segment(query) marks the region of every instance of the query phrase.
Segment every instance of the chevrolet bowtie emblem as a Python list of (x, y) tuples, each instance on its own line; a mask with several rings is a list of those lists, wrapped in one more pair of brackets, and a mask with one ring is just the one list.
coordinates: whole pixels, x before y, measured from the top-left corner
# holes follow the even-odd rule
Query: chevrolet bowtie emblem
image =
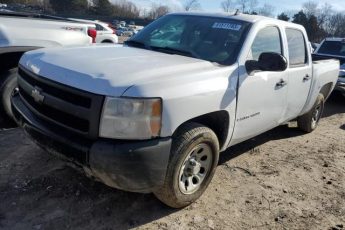
[(42, 104), (44, 100), (45, 97), (42, 95), (41, 90), (41, 89), (35, 87), (32, 91), (31, 94), (31, 95), (35, 101), (36, 102), (40, 104)]

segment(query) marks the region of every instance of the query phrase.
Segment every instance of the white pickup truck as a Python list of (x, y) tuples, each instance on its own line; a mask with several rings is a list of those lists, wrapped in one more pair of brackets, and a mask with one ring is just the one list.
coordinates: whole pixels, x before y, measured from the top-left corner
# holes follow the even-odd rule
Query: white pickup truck
[(0, 112), (2, 116), (12, 117), (10, 102), (10, 96), (16, 86), (16, 75), (18, 63), (22, 55), (27, 51), (45, 47), (58, 47), (63, 46), (86, 45), (90, 44), (95, 38), (96, 34), (95, 25), (93, 24), (78, 23), (62, 18), (54, 17), (45, 15), (26, 13), (4, 12), (0, 12)]
[(218, 161), (219, 153), (231, 146), (249, 139), (282, 124), (297, 119), (299, 127), (306, 132), (311, 132), (316, 128), (322, 113), (325, 101), (335, 86), (339, 71), (339, 60), (326, 60), (313, 62), (305, 29), (298, 25), (264, 17), (244, 15), (190, 14), (180, 13), (165, 16), (152, 23), (132, 38), (123, 46), (99, 46), (95, 47), (43, 49), (26, 53), (20, 61), (18, 80), (20, 90), (11, 99), (16, 120), (36, 143), (51, 153), (78, 164), (88, 174), (112, 187), (135, 192), (152, 192), (167, 205), (178, 208), (188, 205), (202, 195), (213, 177)]

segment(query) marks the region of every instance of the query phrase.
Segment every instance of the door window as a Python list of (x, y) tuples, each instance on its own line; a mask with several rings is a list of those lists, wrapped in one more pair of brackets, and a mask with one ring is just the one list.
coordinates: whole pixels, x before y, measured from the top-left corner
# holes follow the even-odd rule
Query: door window
[(289, 54), (290, 66), (294, 66), (305, 65), (308, 61), (307, 51), (304, 36), (302, 32), (296, 29), (292, 29), (288, 28), (286, 30), (288, 45)]
[(282, 54), (281, 36), (278, 28), (273, 26), (270, 26), (260, 30), (256, 36), (251, 48), (250, 52), (248, 56), (248, 60), (254, 60), (258, 61), (259, 58), (262, 53), (267, 52), (272, 52), (280, 54)]

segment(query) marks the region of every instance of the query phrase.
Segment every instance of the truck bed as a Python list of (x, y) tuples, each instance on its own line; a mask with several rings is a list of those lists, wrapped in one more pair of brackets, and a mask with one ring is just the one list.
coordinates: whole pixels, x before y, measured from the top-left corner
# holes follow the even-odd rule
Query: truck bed
[(314, 76), (318, 76), (320, 82), (322, 80), (321, 85), (324, 85), (328, 83), (329, 82), (334, 82), (334, 76), (338, 76), (339, 68), (339, 61), (335, 59), (324, 59), (322, 60), (313, 60), (313, 72)]
[(317, 54), (312, 54), (312, 58), (313, 62), (316, 61), (325, 60), (334, 59), (339, 60), (341, 66), (342, 65), (345, 63), (345, 57), (336, 56), (338, 57), (325, 55)]

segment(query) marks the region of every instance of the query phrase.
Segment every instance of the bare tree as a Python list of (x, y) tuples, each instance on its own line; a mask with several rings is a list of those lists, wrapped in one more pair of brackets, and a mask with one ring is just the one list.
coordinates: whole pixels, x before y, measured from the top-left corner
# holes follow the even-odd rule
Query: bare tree
[(307, 1), (309, 2), (305, 2), (302, 7), (304, 13), (306, 14), (307, 18), (310, 18), (314, 16), (317, 18), (317, 23), (320, 28), (325, 28), (323, 29), (328, 30), (329, 25), (329, 21), (332, 15), (334, 15), (334, 12), (331, 5), (327, 3), (323, 4), (320, 8), (319, 4), (313, 1)]
[(313, 15), (315, 16), (317, 15), (319, 10), (318, 7), (318, 3), (317, 3), (313, 1), (309, 1), (304, 3), (303, 2), (302, 9), (304, 13), (305, 13), (308, 18)]
[(248, 7), (248, 11), (249, 9), (250, 13), (254, 13), (252, 12), (256, 11), (257, 8), (259, 3), (258, 4), (258, 0), (249, 0)]
[(170, 11), (169, 7), (167, 6), (154, 3), (153, 2), (151, 9), (151, 11), (149, 13), (149, 18), (154, 20), (155, 19), (156, 19), (169, 13)]
[(265, 3), (263, 6), (258, 9), (258, 14), (261, 15), (269, 17), (272, 17), (275, 10), (275, 7), (272, 5)]
[(318, 15), (316, 15), (318, 20), (318, 25), (321, 27), (327, 27), (327, 25), (325, 24), (329, 23), (329, 21), (331, 17), (334, 13), (334, 11), (332, 5), (325, 3), (326, 4), (322, 5), (319, 11)]
[(199, 0), (185, 0), (184, 5), (184, 10), (187, 11), (196, 10), (201, 8), (201, 6), (199, 2)]
[(326, 32), (332, 36), (337, 37), (345, 37), (345, 14), (340, 13), (336, 13), (330, 17), (329, 22), (326, 28)]
[(138, 18), (140, 15), (140, 10), (133, 2), (126, 0), (117, 0), (113, 5), (113, 14), (117, 16), (117, 17), (130, 18)]
[(249, 2), (249, 0), (237, 0), (237, 4), (241, 7), (242, 13), (246, 12), (247, 7)]
[(223, 10), (223, 11), (228, 13), (232, 11), (234, 9), (235, 5), (235, 3), (231, 0), (223, 0), (225, 1), (221, 2), (221, 7)]

